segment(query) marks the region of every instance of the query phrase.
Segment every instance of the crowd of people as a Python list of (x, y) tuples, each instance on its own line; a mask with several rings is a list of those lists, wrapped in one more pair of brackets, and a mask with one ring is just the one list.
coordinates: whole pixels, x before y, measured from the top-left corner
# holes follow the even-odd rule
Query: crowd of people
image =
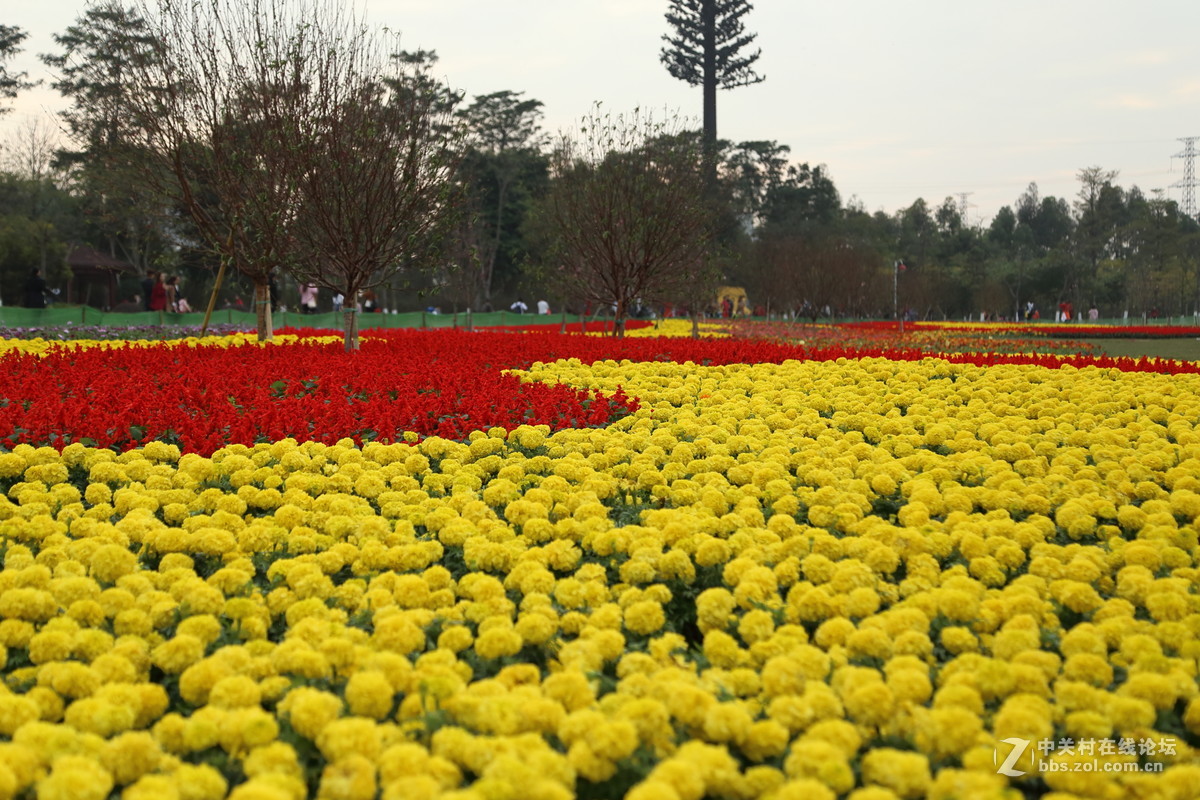
[(160, 311), (176, 313), (187, 313), (193, 311), (188, 300), (180, 293), (179, 276), (175, 275), (168, 276), (165, 272), (156, 270), (149, 270), (142, 282), (143, 294), (139, 296), (135, 295), (135, 301), (139, 300), (144, 304), (141, 310), (152, 311)]

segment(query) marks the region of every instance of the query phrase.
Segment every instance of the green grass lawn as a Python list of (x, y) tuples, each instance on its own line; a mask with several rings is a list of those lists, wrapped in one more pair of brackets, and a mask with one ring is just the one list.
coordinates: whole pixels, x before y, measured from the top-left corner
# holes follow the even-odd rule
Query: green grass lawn
[(1200, 339), (1180, 339), (1083, 339), (1097, 347), (1098, 351), (1114, 357), (1124, 356), (1133, 357), (1153, 357), (1189, 361), (1200, 361)]

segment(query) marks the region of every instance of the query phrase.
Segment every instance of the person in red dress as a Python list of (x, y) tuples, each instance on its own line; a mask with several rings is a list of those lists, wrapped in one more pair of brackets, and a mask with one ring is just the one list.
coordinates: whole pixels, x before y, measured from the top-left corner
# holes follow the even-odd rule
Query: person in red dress
[(163, 273), (159, 272), (150, 293), (149, 310), (154, 311), (164, 311), (167, 307), (167, 290)]

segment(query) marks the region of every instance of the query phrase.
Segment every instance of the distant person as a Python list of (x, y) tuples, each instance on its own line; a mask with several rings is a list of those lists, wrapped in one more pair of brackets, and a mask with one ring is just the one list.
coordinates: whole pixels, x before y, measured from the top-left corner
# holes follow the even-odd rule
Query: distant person
[(1094, 322), (1098, 320), (1099, 314), (1098, 310), (1094, 304), (1089, 308), (1088, 317), (1089, 321)]
[(46, 305), (47, 284), (41, 274), (41, 269), (34, 267), (31, 272), (30, 276), (25, 285), (24, 296), (24, 307), (44, 309)]
[(374, 290), (368, 290), (363, 294), (362, 309), (363, 313), (373, 313), (382, 311), (378, 303)]
[(178, 290), (179, 278), (176, 274), (168, 278), (165, 283), (166, 297), (166, 310), (173, 312), (177, 312), (178, 308)]
[(148, 306), (150, 311), (163, 311), (167, 310), (167, 302), (168, 294), (166, 286), (164, 274), (160, 272), (156, 274), (156, 279), (152, 287)]
[(302, 314), (313, 314), (317, 313), (317, 307), (318, 287), (312, 284), (303, 284), (300, 290), (300, 308)]
[(332, 299), (333, 311), (336, 313), (343, 311), (344, 301), (344, 296), (339, 292), (334, 295)]
[(141, 283), (144, 306), (143, 310), (151, 310), (150, 304), (153, 290), (158, 278), (158, 272), (150, 268), (147, 272)]
[(510, 305), (510, 311), (520, 314), (525, 314), (528, 310), (528, 306), (520, 297)]
[(537, 313), (540, 315), (547, 315), (551, 313), (550, 306), (547, 300), (542, 299), (537, 301)]

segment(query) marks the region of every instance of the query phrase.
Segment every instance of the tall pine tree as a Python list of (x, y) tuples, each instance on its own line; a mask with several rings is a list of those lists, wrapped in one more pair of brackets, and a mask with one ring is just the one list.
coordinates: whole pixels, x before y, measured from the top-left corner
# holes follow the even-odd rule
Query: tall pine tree
[[(26, 80), (27, 72), (14, 73), (9, 72), (6, 67), (6, 62), (22, 50), (21, 43), (27, 38), (28, 34), (17, 26), (0, 25), (0, 98), (7, 99), (15, 98), (19, 90), (30, 88), (34, 85)], [(0, 105), (0, 113), (5, 113), (11, 109)]]
[(661, 51), (661, 59), (671, 75), (693, 86), (701, 85), (703, 93), (703, 136), (710, 153), (714, 151), (717, 139), (716, 102), (717, 88), (730, 89), (762, 82), (764, 78), (753, 71), (752, 67), (761, 54), (761, 50), (747, 51), (757, 35), (745, 32), (742, 18), (753, 8), (749, 0), (670, 0), (666, 18), (675, 32), (662, 36), (668, 45)]

